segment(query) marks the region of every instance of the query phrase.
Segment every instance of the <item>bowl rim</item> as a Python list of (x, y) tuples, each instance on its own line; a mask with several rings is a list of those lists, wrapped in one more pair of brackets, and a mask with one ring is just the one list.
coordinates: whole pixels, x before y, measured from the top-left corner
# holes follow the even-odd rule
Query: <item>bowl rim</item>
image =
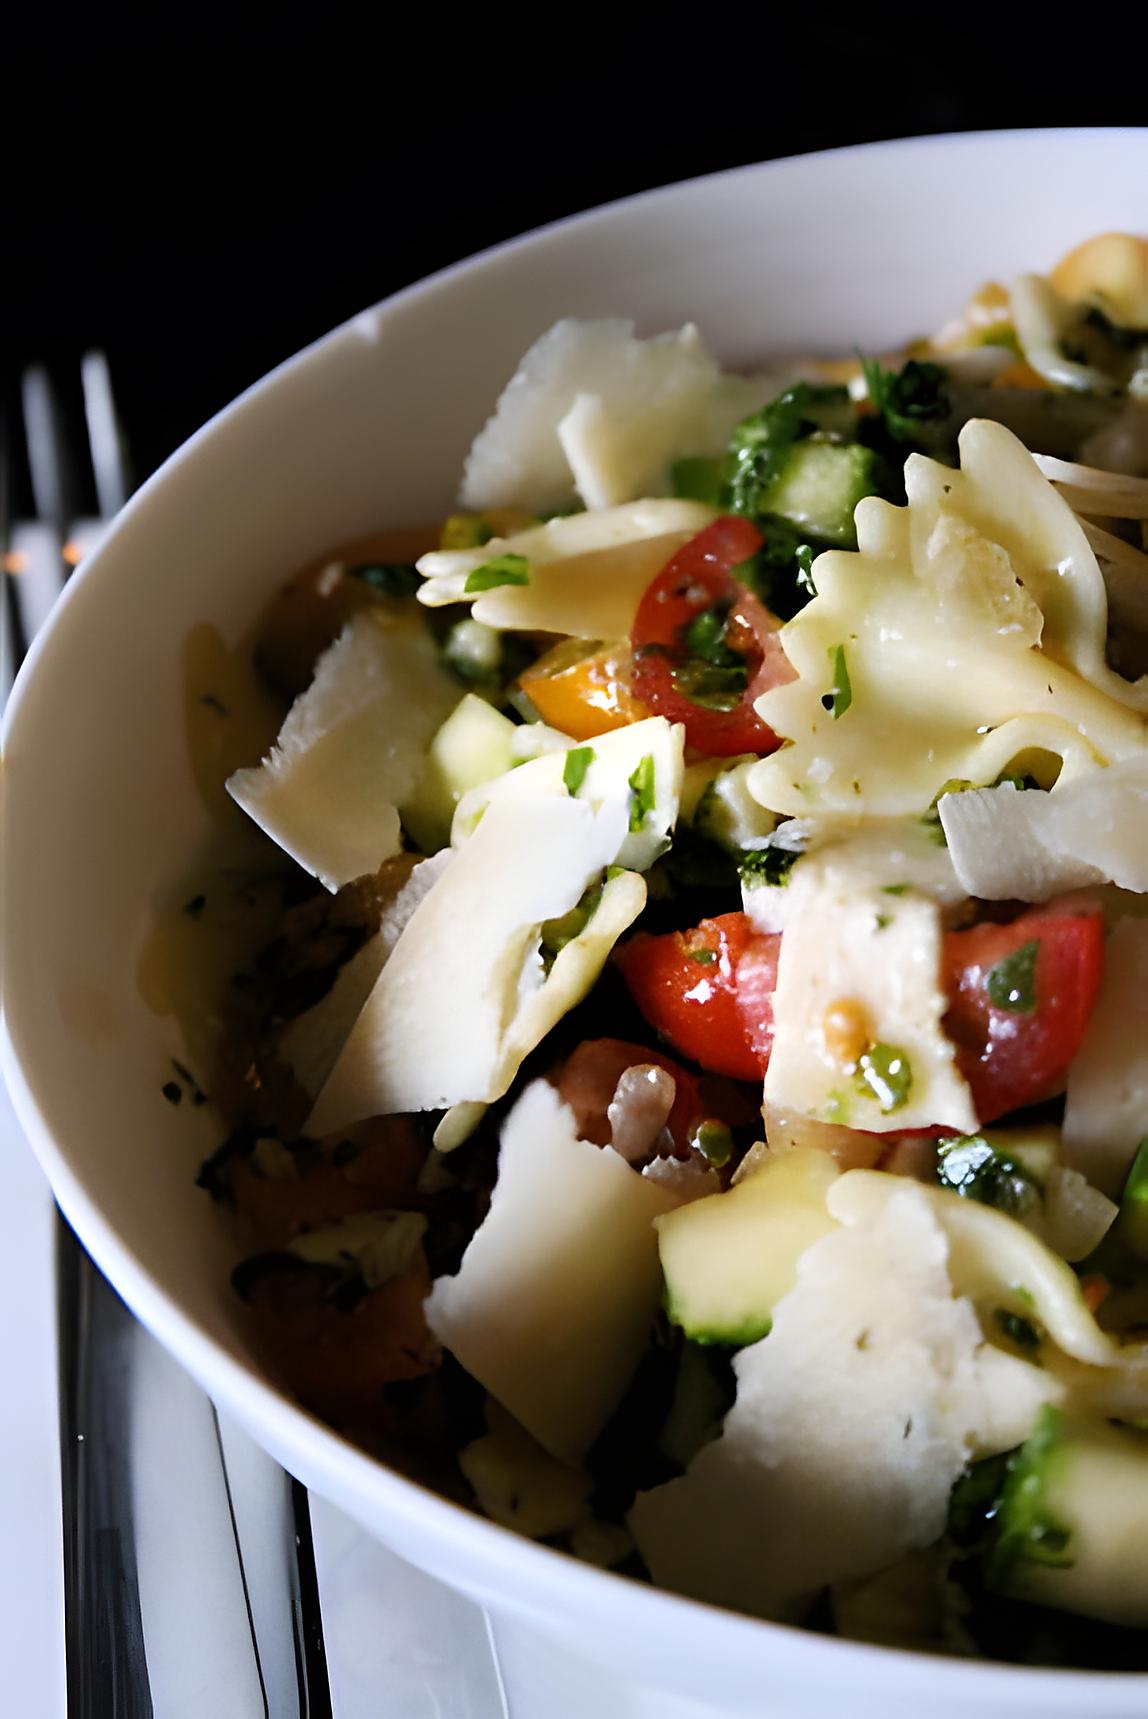
[[(315, 1489), (329, 1496), (371, 1494), (380, 1513), (429, 1531), (444, 1551), (465, 1548), (491, 1591), (537, 1622), (573, 1608), (589, 1617), (604, 1604), (625, 1609), (634, 1626), (662, 1627), (672, 1617), (683, 1631), (703, 1623), (713, 1647), (734, 1649), (737, 1662), (814, 1676), (830, 1662), (839, 1676), (853, 1668), (874, 1694), (918, 1691), (924, 1670), (947, 1679), (947, 1692), (983, 1701), (995, 1683), (1002, 1698), (1024, 1697), (1026, 1712), (1040, 1699), (1048, 1712), (1073, 1712), (1099, 1688), (1143, 1702), (1148, 1672), (1113, 1672), (958, 1658), (830, 1636), (732, 1611), (592, 1566), (483, 1518), (362, 1451), (228, 1351), (171, 1295), (117, 1234), (54, 1135), (22, 1068), (19, 1018), (14, 1018), (0, 967), (0, 1065), (16, 1114), (67, 1218), (98, 1265), (140, 1320), (217, 1401), (319, 1478)], [(86, 590), (115, 551), (124, 526), (221, 425), (238, 419), (284, 377), (317, 363), (340, 342), (372, 333), (380, 315), (449, 288), (455, 281), (609, 214), (636, 213), (691, 189), (700, 194), (732, 182), (792, 173), (829, 157), (885, 156), (925, 150), (949, 157), (997, 143), (1022, 151), (1083, 140), (1148, 139), (1148, 126), (1017, 128), (901, 137), (776, 158), (695, 176), (618, 198), (518, 234), (431, 273), (348, 318), (272, 368), (209, 419), (165, 459), (121, 510), (98, 548), (72, 577), (21, 666), (0, 729), (0, 755), (21, 717), (28, 691), (80, 591)]]

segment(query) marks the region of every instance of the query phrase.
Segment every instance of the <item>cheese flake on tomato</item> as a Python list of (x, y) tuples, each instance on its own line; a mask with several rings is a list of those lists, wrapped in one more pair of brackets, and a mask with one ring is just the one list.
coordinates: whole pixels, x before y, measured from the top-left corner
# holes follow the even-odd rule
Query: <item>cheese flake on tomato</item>
[[(868, 1131), (902, 1130), (939, 1123), (962, 1133), (975, 1132), (977, 1121), (969, 1089), (955, 1068), (954, 1049), (941, 1027), (948, 1003), (940, 983), (941, 922), (938, 904), (913, 892), (893, 894), (871, 881), (869, 856), (862, 851), (853, 862), (848, 845), (800, 860), (786, 889), (790, 893), (773, 1000), (774, 1040), (765, 1080), (765, 1101), (775, 1109)], [(861, 1046), (870, 1059), (867, 1072)]]

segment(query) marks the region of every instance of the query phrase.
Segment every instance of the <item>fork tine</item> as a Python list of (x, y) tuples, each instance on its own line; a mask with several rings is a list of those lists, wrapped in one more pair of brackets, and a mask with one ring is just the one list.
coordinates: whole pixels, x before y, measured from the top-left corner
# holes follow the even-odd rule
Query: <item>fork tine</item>
[(107, 359), (103, 351), (93, 350), (84, 355), (81, 364), (81, 378), (89, 446), (95, 481), (99, 514), (102, 519), (110, 519), (124, 506), (131, 488), (123, 440), (119, 428)]

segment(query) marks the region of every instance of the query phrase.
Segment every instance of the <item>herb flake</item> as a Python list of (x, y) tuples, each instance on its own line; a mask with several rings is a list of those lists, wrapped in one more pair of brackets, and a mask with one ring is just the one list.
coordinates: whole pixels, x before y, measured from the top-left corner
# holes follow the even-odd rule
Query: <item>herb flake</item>
[(872, 1045), (860, 1058), (853, 1076), (854, 1086), (862, 1096), (876, 1101), (883, 1114), (889, 1114), (901, 1108), (907, 1103), (912, 1087), (912, 1073), (910, 1061), (906, 1053), (898, 1047), (878, 1042)]
[(565, 755), (563, 771), (563, 782), (570, 796), (576, 796), (580, 790), (595, 756), (593, 747), (575, 747)]
[(530, 566), (526, 557), (513, 552), (507, 552), (481, 564), (468, 574), (464, 584), (464, 595), (478, 594), (507, 585), (526, 586), (530, 581)]
[(829, 648), (833, 679), (830, 690), (821, 698), (822, 705), (830, 714), (833, 720), (839, 720), (851, 707), (853, 696), (844, 645)]
[(646, 754), (641, 759), (628, 779), (631, 796), (629, 816), (629, 830), (633, 833), (641, 831), (654, 808), (656, 791), (655, 762), (653, 754)]
[(1036, 1008), (1035, 974), (1040, 945), (1036, 938), (1022, 945), (991, 968), (985, 979), (985, 990), (993, 1006), (1011, 1013), (1032, 1013)]

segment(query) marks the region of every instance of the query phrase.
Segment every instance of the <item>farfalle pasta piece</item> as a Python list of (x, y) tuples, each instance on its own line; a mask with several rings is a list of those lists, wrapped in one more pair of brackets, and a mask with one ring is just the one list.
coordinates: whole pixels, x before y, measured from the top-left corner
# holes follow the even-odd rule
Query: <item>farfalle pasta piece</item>
[(1022, 443), (1001, 425), (977, 419), (960, 434), (961, 470), (913, 455), (906, 465), (907, 508), (868, 498), (857, 508), (858, 552), (826, 552), (814, 565), (817, 596), (779, 634), (798, 678), (763, 695), (756, 711), (790, 745), (754, 767), (750, 791), (770, 810), (793, 815), (922, 816), (947, 783), (990, 783), (1021, 758), (1049, 780), (1069, 781), (1094, 768), (1142, 752), (1147, 742), (1148, 681), (1126, 682), (1105, 663), (1107, 600), (1101, 571), (1079, 521), (1037, 468)]

